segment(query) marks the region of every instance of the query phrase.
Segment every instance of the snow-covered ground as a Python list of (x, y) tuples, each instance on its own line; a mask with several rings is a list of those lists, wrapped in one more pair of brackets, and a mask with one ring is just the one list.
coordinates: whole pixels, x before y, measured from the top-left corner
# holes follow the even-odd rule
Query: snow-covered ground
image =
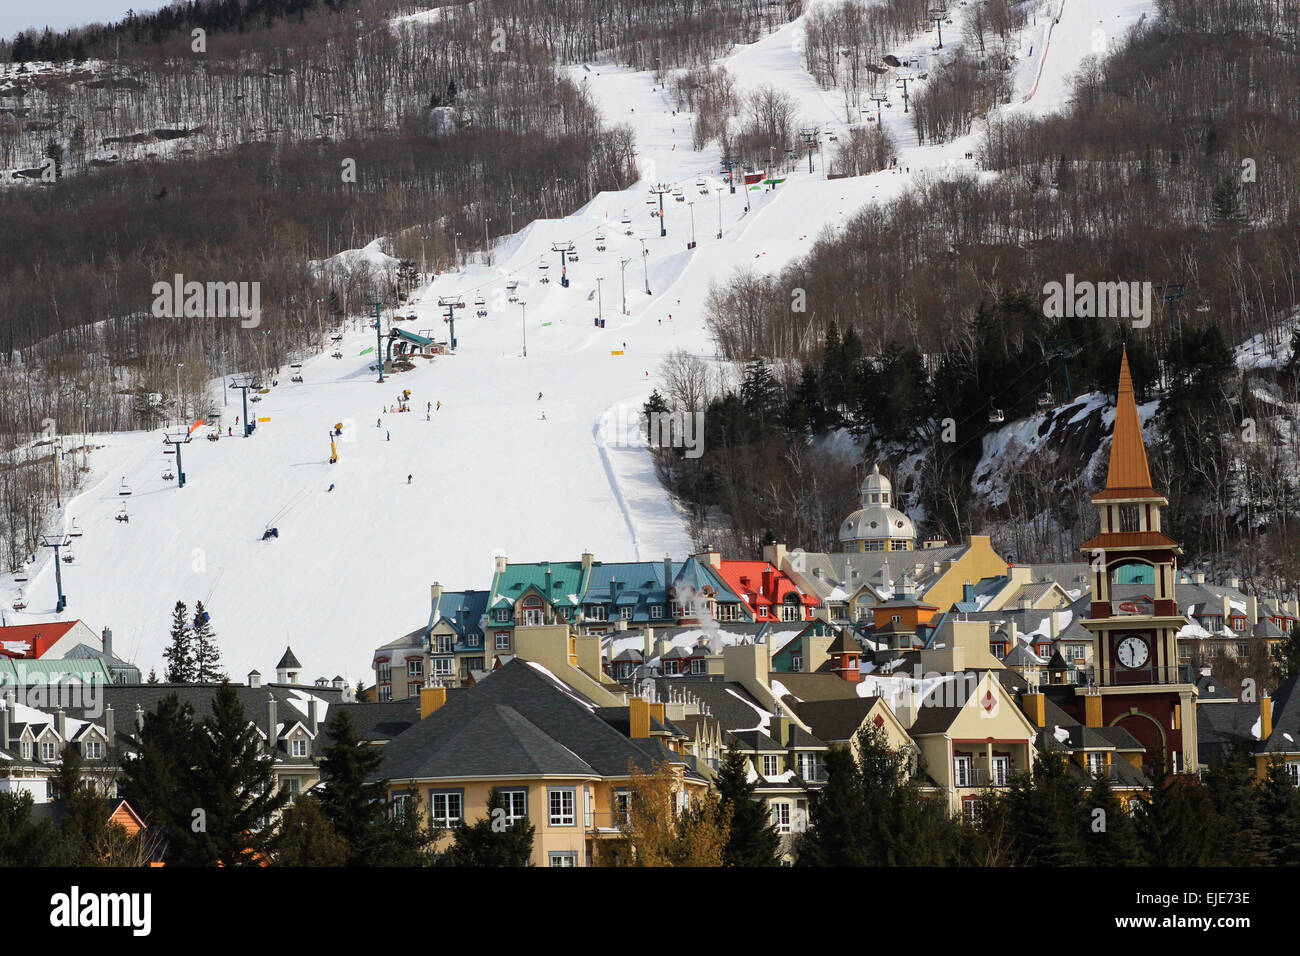
[[(298, 385), (287, 368), (253, 413), (266, 418), (251, 439), (196, 440), (183, 450), (187, 487), (161, 478), (167, 464), (161, 432), (97, 436), (86, 490), (60, 511), (61, 528), (80, 525), (73, 562), (62, 565), (68, 615), (114, 629), (115, 650), (143, 668), (160, 667), (173, 603), (205, 601), (232, 677), (272, 667), (291, 643), (307, 675), (369, 680), (373, 648), (425, 624), (432, 581), (451, 589), (488, 587), (495, 552), (514, 560), (573, 559), (586, 549), (605, 562), (683, 556), (691, 548), (682, 516), (663, 491), (631, 422), (657, 380), (659, 362), (676, 348), (713, 358), (702, 310), (709, 284), (745, 264), (772, 273), (803, 252), (823, 229), (836, 229), (863, 204), (899, 195), (920, 172), (952, 170), (974, 147), (976, 133), (952, 144), (901, 149), (899, 170), (828, 182), (819, 154), (809, 175), (805, 159), (775, 192), (737, 193), (721, 185), (717, 151), (691, 152), (689, 115), (677, 115), (651, 74), (596, 64), (572, 69), (611, 123), (633, 123), (644, 176), (623, 193), (602, 193), (566, 219), (534, 221), (496, 247), (492, 262), (437, 277), (402, 327), (446, 338), (437, 298), (462, 295), (467, 305), (457, 316), (458, 351), (377, 382), (372, 370), (374, 333), (353, 322), (336, 361), (326, 352), (304, 363)], [(818, 90), (800, 66), (801, 20), (725, 59), (742, 90), (770, 81), (796, 93), (807, 120), (842, 128), (836, 93)], [(1092, 24), (1134, 15), (1135, 0), (1068, 0), (1040, 76), (1026, 69), (1018, 100), (1039, 84), (1025, 109), (1049, 108), (1090, 45)], [(48, 551), (30, 571), (24, 612), (8, 611), (19, 587), (7, 575), (0, 584), (0, 608), (11, 625), (56, 619), (54, 569)], [(684, 202), (665, 197), (666, 238), (661, 238), (645, 190), (659, 180), (683, 189)], [(901, 144), (916, 142), (898, 92), (884, 120)], [(565, 290), (552, 243), (572, 242), (579, 253)], [(328, 431), (337, 421), (348, 425), (331, 466)], [(237, 392), (230, 392), (221, 431), (242, 414)], [(385, 414), (405, 388), (411, 392), (409, 413)], [(514, 278), (522, 303), (509, 303), (506, 284)], [(924, 51), (932, 41), (923, 34), (911, 46)], [(262, 542), (266, 527), (277, 527), (279, 536)], [(490, 314), (475, 316), (478, 295)], [(123, 475), (134, 493), (119, 496)], [(131, 521), (114, 520), (124, 504)], [(620, 315), (624, 279), (628, 312)], [(593, 326), (600, 308), (607, 328)], [(541, 283), (543, 261), (552, 281)]]

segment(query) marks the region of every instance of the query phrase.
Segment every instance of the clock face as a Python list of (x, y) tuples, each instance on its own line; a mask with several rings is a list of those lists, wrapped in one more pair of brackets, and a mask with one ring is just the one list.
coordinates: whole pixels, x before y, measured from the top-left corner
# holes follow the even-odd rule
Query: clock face
[(1145, 640), (1136, 636), (1131, 636), (1120, 642), (1117, 648), (1117, 656), (1120, 663), (1127, 668), (1139, 668), (1147, 662), (1149, 655), (1149, 647)]

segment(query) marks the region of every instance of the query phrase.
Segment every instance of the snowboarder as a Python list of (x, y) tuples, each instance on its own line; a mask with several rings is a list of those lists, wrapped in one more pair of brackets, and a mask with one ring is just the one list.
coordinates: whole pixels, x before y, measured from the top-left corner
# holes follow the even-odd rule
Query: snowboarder
[(335, 485), (332, 483), (327, 490), (327, 492), (332, 492), (334, 489)]
[(539, 399), (537, 400), (541, 400), (542, 396), (542, 392), (540, 390), (537, 398)]
[(378, 428), (382, 427), (381, 420), (382, 419), (377, 418), (376, 428), (377, 427)]
[(439, 399), (436, 406), (436, 410), (440, 410), (441, 404), (440, 400)]

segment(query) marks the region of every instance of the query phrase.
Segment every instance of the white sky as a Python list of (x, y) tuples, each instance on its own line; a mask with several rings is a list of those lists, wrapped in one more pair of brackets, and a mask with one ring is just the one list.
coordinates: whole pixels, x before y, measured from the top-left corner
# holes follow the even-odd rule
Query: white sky
[(0, 0), (0, 37), (10, 40), (18, 31), (34, 28), (43, 30), (47, 26), (56, 31), (96, 22), (110, 22), (118, 20), (130, 9), (139, 13), (152, 12), (168, 5), (172, 0), (42, 0), (38, 3), (27, 0)]

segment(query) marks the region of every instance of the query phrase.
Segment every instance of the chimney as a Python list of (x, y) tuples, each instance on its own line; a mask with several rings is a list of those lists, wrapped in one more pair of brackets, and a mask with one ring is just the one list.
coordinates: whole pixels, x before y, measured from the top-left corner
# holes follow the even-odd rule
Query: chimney
[(1247, 606), (1247, 614), (1249, 623), (1253, 626), (1259, 623), (1258, 597), (1253, 595), (1248, 597), (1246, 602)]
[(1221, 600), (1222, 602), (1222, 627), (1230, 629), (1230, 616), (1232, 611), (1228, 595), (1224, 595)]
[(790, 722), (789, 718), (775, 713), (770, 720), (768, 735), (778, 744), (783, 747), (788, 745), (790, 734)]
[(110, 627), (104, 627), (102, 631), (102, 649), (105, 656), (110, 662), (114, 660), (112, 648), (112, 632)]
[(1200, 676), (1205, 677), (1212, 677), (1212, 667), (1208, 664), (1202, 664), (1199, 669)]
[(664, 645), (664, 638), (662, 633), (655, 638), (653, 650), (654, 650), (653, 656), (657, 658), (661, 658), (665, 650)]
[(61, 740), (66, 741), (67, 737), (67, 732), (66, 715), (63, 708), (60, 707), (56, 710), (54, 723), (56, 732)]
[(629, 700), (629, 738), (644, 739), (650, 737), (650, 706), (648, 701), (642, 698), (636, 697)]
[(137, 703), (135, 710), (135, 719), (136, 733), (137, 737), (142, 733), (144, 722), (144, 713), (141, 706)]
[(616, 620), (614, 624), (614, 628), (616, 632), (626, 632), (628, 621), (620, 616)]
[(1018, 627), (1014, 619), (1006, 621), (1008, 637), (1008, 651), (1016, 647), (1018, 638)]
[(665, 588), (668, 589), (672, 587), (673, 577), (671, 563), (671, 556), (665, 555), (663, 559), (663, 567)]
[(6, 698), (0, 697), (0, 748), (8, 750), (10, 739), (10, 709)]
[(114, 746), (116, 729), (115, 726), (115, 715), (113, 707), (110, 704), (106, 706), (104, 713), (104, 727), (107, 740), (106, 746), (110, 748)]
[(249, 672), (247, 679), (248, 686), (251, 688), (258, 688), (262, 686), (260, 672), (255, 669)]
[(763, 559), (780, 570), (787, 554), (786, 545), (779, 543), (763, 546)]
[(497, 574), (501, 574), (506, 571), (508, 560), (506, 555), (502, 554), (500, 555), (496, 555), (494, 559), (495, 571)]
[(643, 660), (648, 660), (653, 656), (654, 628), (650, 626), (646, 626), (643, 631)]
[(1084, 694), (1085, 714), (1085, 726), (1095, 728), (1103, 726), (1102, 707), (1102, 696), (1097, 692)]
[(1273, 726), (1272, 699), (1266, 692), (1260, 699), (1260, 741), (1266, 741), (1272, 735)]
[(278, 725), (277, 702), (273, 694), (268, 693), (267, 702), (268, 727), (267, 734), (267, 747), (269, 751), (273, 752), (277, 749), (278, 741)]
[(1059, 623), (1057, 615), (1055, 611), (1050, 611), (1048, 616), (1049, 626), (1049, 635), (1054, 643), (1059, 637)]
[(446, 702), (446, 689), (442, 687), (421, 687), (419, 692), (421, 721), (442, 707)]
[(1045, 726), (1045, 696), (1040, 692), (1024, 693), (1021, 702), (1022, 709), (1030, 722), (1040, 729)]
[(967, 581), (963, 585), (963, 594), (962, 601), (965, 603), (973, 603), (975, 600), (975, 591), (974, 586), (971, 582)]
[(1026, 594), (1021, 594), (1018, 601), (1019, 610), (1026, 612), (1032, 609), (1032, 600), (1030, 596)]
[(1193, 583), (1203, 585), (1205, 582), (1205, 575), (1203, 571), (1195, 571), (1192, 576)]
[(443, 591), (442, 585), (438, 582), (434, 582), (431, 586), (431, 611), (437, 608)]
[(1226, 580), (1226, 586), (1234, 590), (1239, 589), (1240, 580), (1237, 576), (1233, 575), (1228, 577)]
[(584, 571), (590, 568), (594, 562), (594, 556), (589, 552), (584, 551), (581, 557), (581, 565)]
[(315, 697), (311, 697), (308, 702), (308, 723), (310, 732), (315, 736), (318, 731), (317, 706), (317, 701)]

